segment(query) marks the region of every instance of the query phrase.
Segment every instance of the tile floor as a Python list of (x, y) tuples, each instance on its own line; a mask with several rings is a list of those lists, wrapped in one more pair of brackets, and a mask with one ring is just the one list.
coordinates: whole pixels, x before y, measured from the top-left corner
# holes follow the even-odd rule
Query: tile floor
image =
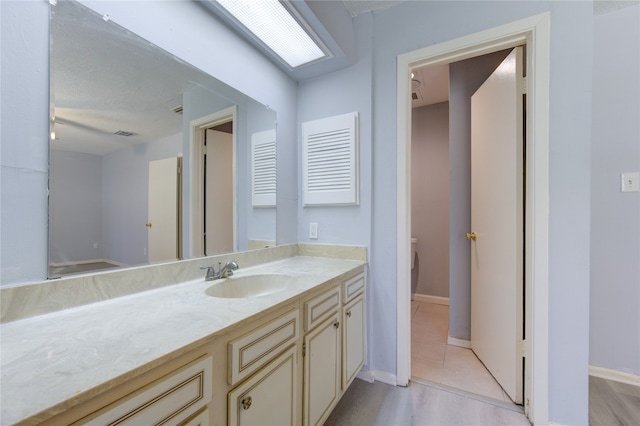
[(412, 380), (417, 381), (422, 381), (440, 384), (508, 403), (512, 402), (493, 377), (470, 349), (460, 347), (447, 344), (448, 334), (449, 312), (449, 306), (422, 302), (412, 301), (412, 320), (411, 324), (412, 352)]

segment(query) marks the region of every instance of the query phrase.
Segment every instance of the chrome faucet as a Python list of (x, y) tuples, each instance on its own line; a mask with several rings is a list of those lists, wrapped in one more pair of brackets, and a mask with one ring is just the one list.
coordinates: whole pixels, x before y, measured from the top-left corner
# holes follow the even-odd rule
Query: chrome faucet
[(215, 266), (200, 266), (200, 269), (205, 269), (207, 270), (205, 278), (206, 281), (210, 281), (218, 279), (226, 278), (233, 275), (233, 271), (238, 269), (239, 267), (238, 263), (234, 260), (226, 263), (224, 266), (221, 266), (221, 262), (218, 263), (218, 271), (215, 270)]

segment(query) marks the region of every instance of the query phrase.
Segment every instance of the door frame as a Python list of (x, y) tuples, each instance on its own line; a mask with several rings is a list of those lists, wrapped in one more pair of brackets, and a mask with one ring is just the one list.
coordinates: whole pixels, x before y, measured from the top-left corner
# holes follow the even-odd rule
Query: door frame
[(396, 243), (397, 325), (396, 381), (399, 385), (406, 386), (411, 378), (410, 263), (411, 201), (411, 118), (410, 75), (412, 70), (431, 65), (445, 64), (470, 58), (521, 45), (527, 46), (527, 143), (525, 164), (526, 168), (525, 251), (525, 306), (526, 340), (523, 347), (526, 358), (524, 400), (525, 414), (536, 424), (546, 424), (548, 420), (548, 267), (549, 221), (548, 217), (549, 197), (549, 90), (550, 68), (550, 12), (545, 13), (399, 55), (397, 61), (397, 237)]
[(237, 182), (237, 168), (236, 164), (237, 154), (237, 108), (235, 105), (189, 122), (189, 128), (191, 153), (190, 158), (190, 186), (191, 190), (190, 199), (191, 217), (189, 234), (191, 238), (191, 257), (201, 257), (204, 253), (204, 168), (201, 160), (204, 154), (203, 144), (205, 137), (205, 130), (227, 122), (232, 121), (232, 128), (233, 162), (232, 171), (233, 177), (232, 181), (233, 189), (233, 246), (237, 250), (237, 194), (236, 190)]

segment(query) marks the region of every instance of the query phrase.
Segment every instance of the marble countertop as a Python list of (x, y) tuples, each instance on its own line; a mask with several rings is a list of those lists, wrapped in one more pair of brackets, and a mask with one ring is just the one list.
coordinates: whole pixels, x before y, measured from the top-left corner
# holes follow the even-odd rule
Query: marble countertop
[(299, 256), (247, 268), (241, 268), (235, 273), (236, 277), (266, 273), (280, 273), (296, 277), (295, 284), (285, 290), (269, 295), (245, 299), (225, 299), (210, 297), (204, 291), (217, 282), (200, 279), (8, 323), (0, 326), (1, 350), (1, 424), (12, 424), (31, 418), (43, 419), (60, 412), (66, 407), (80, 403), (168, 360), (178, 352), (183, 353), (209, 341), (219, 334), (242, 322), (271, 308), (275, 308), (326, 282), (365, 264), (365, 261)]

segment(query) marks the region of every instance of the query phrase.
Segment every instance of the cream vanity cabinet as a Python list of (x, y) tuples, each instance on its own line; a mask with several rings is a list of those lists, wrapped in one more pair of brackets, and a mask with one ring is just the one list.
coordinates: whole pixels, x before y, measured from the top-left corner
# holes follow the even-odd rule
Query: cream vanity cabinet
[(342, 321), (343, 326), (342, 341), (342, 387), (344, 391), (353, 380), (364, 364), (366, 349), (365, 340), (366, 320), (365, 313), (364, 296), (365, 278), (364, 274), (360, 274), (348, 280), (343, 285), (343, 294)]
[(299, 307), (237, 337), (232, 337), (227, 344), (228, 366), (227, 425), (298, 425), (318, 425), (324, 422), (364, 363), (365, 347), (364, 273), (359, 273), (301, 298), (298, 303)]
[(304, 372), (303, 425), (316, 425), (324, 422), (364, 363), (365, 351), (364, 274), (362, 273), (347, 280), (340, 285), (304, 303), (305, 321), (305, 334), (303, 346)]
[(135, 425), (156, 424), (183, 426), (232, 425), (318, 425), (324, 422), (362, 366), (365, 358), (365, 275), (361, 269), (343, 279), (334, 279), (274, 309), (269, 309), (233, 326), (199, 346), (82, 404), (48, 419), (47, 424)]
[(234, 387), (228, 394), (227, 416), (229, 425), (293, 425), (297, 423), (298, 395), (298, 347), (297, 342), (299, 338), (299, 308), (291, 311), (228, 343), (228, 383)]

